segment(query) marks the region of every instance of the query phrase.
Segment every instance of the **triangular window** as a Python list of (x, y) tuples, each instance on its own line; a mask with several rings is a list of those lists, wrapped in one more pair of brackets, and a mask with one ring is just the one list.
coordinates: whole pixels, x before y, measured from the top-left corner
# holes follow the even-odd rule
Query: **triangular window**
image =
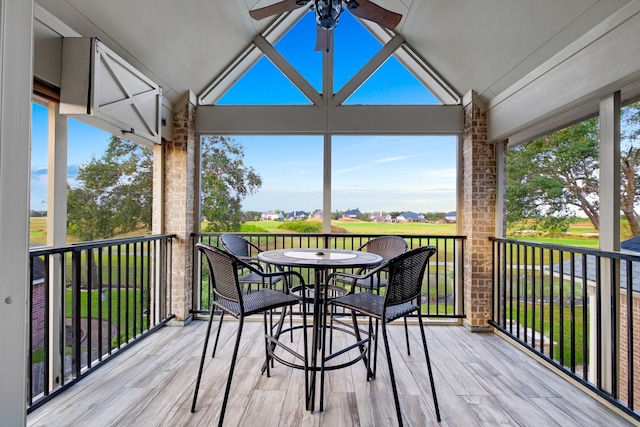
[(341, 14), (339, 24), (334, 30), (334, 93), (340, 89), (382, 48), (382, 44), (378, 41), (349, 13), (345, 11)]
[[(405, 44), (401, 41), (397, 50), (385, 54), (390, 55), (369, 77), (362, 72), (391, 38), (389, 34), (375, 35), (345, 9), (334, 32), (333, 49), (328, 54), (333, 56), (333, 71), (333, 89), (329, 97), (342, 91), (332, 104), (412, 105), (456, 104), (460, 102), (460, 96)], [(233, 64), (228, 74), (217, 79), (200, 96), (201, 104), (234, 105), (296, 105), (323, 104), (321, 94), (323, 86), (323, 52), (314, 51), (317, 26), (313, 10), (300, 14), (297, 22), (272, 45), (271, 50), (281, 58), (267, 57), (256, 45), (249, 48), (246, 55)], [(284, 64), (302, 77), (292, 77), (291, 72), (282, 71), (274, 64)], [(244, 65), (254, 63), (244, 74), (240, 74)], [(294, 82), (304, 84), (299, 89)], [(384, 39), (382, 44), (377, 37)]]
[(216, 104), (221, 105), (300, 105), (311, 104), (308, 98), (304, 96), (296, 86), (267, 58), (264, 55), (254, 66), (245, 73), (243, 77), (228, 90), (220, 99)]
[(315, 52), (316, 25), (314, 12), (309, 12), (295, 25), (275, 44), (275, 48), (314, 88), (319, 94), (322, 90), (322, 52)]
[(426, 87), (417, 80), (415, 76), (404, 67), (393, 55), (351, 95), (343, 104), (353, 104), (402, 105), (437, 105), (441, 103)]

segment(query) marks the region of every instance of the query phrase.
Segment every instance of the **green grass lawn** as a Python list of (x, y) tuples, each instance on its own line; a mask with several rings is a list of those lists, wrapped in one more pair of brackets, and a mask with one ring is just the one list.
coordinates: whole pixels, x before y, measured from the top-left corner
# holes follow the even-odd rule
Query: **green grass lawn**
[[(132, 290), (120, 289), (119, 294), (117, 289), (113, 288), (110, 293), (111, 295), (111, 319), (114, 326), (120, 325), (120, 330), (118, 331), (120, 338), (120, 342), (125, 342), (126, 338), (131, 338), (142, 332), (145, 327), (141, 322), (142, 292), (139, 290)], [(102, 311), (102, 320), (109, 320), (109, 292), (104, 293), (107, 299), (102, 300), (102, 293), (96, 290), (89, 292), (80, 292), (81, 302), (81, 309), (80, 318), (88, 318), (88, 305), (89, 293), (91, 296), (91, 313), (90, 317), (95, 319), (99, 318), (100, 308)], [(72, 297), (72, 291), (68, 289), (66, 292), (66, 317), (71, 318), (73, 314)], [(146, 321), (146, 316), (142, 316), (143, 321)], [(118, 294), (120, 296), (118, 305)]]
[[(88, 318), (89, 294), (91, 295), (91, 318), (96, 319), (100, 318), (100, 308), (102, 311), (101, 316), (103, 321), (108, 321), (111, 317), (111, 322), (115, 327), (119, 327), (118, 335), (112, 338), (111, 348), (115, 348), (118, 344), (118, 339), (121, 344), (141, 333), (146, 327), (147, 315), (141, 315), (142, 293), (138, 290), (130, 290), (120, 289), (120, 308), (118, 308), (118, 293), (117, 289), (112, 289), (111, 294), (111, 314), (109, 317), (109, 299), (102, 300), (102, 294), (98, 291), (84, 292), (80, 292), (81, 304), (80, 318)], [(72, 291), (69, 289), (66, 289), (65, 316), (68, 320), (73, 317)], [(44, 348), (38, 348), (33, 351), (32, 356), (32, 363), (38, 363), (44, 361)], [(70, 343), (66, 343), (65, 354), (70, 356), (72, 349)], [(133, 303), (135, 295), (136, 304)], [(94, 334), (98, 332), (93, 331)]]
[[(388, 234), (395, 234), (399, 235), (408, 234), (416, 234), (429, 235), (433, 234), (440, 235), (456, 235), (456, 224), (409, 223), (377, 223), (353, 220), (332, 220), (332, 227), (343, 228), (347, 233), (360, 234), (375, 234), (379, 235)], [(260, 227), (272, 233), (287, 233), (287, 230), (279, 229), (283, 222), (275, 221), (247, 221), (245, 225)]]
[[(543, 317), (542, 335), (552, 340), (555, 344), (553, 358), (560, 361), (562, 350), (564, 357), (564, 366), (571, 366), (570, 354), (575, 353), (575, 364), (580, 365), (584, 363), (583, 341), (585, 334), (585, 326), (582, 321), (583, 317), (583, 306), (575, 306), (573, 319), (575, 319), (574, 332), (574, 338), (575, 348), (572, 349), (571, 332), (572, 324), (571, 307), (561, 307), (554, 304), (553, 315), (553, 323), (551, 321), (551, 310), (548, 304), (543, 305), (542, 312), (540, 309), (540, 303), (533, 306), (529, 303), (520, 302), (517, 307), (513, 306), (511, 309), (511, 320), (518, 321), (517, 310), (520, 310), (519, 324), (525, 325), (525, 303), (527, 307), (526, 320), (527, 327), (541, 333), (540, 320), (541, 313)], [(564, 319), (563, 330), (561, 327), (561, 318)], [(551, 337), (551, 325), (553, 324), (553, 337)], [(561, 331), (562, 329), (562, 346), (560, 346), (561, 338)], [(540, 350), (538, 342), (535, 346)]]

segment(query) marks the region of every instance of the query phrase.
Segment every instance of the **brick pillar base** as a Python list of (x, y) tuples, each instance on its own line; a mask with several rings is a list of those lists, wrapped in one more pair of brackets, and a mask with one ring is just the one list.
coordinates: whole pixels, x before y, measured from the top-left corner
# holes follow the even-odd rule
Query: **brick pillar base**
[(164, 176), (165, 190), (165, 233), (178, 236), (173, 242), (172, 273), (172, 311), (178, 323), (184, 323), (192, 318), (191, 312), (193, 293), (193, 258), (191, 242), (191, 233), (197, 231), (197, 225), (196, 216), (197, 212), (195, 192), (196, 176), (197, 142), (195, 128), (195, 96), (190, 92), (175, 106), (173, 117), (174, 139), (165, 143), (164, 157), (165, 161)]
[(464, 254), (464, 275), (465, 281), (464, 298), (465, 318), (463, 324), (472, 331), (486, 331), (491, 330), (488, 322), (491, 318), (492, 310), (492, 246), (488, 238), (495, 235), (497, 176), (495, 146), (487, 141), (487, 115), (481, 100), (472, 93), (465, 97), (464, 107), (463, 162), (463, 234), (467, 236)]

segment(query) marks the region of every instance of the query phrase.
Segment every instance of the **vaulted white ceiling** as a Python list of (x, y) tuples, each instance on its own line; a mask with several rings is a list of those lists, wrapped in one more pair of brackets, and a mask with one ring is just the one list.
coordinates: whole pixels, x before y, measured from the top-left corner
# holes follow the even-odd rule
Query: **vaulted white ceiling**
[[(461, 95), (473, 89), (486, 101), (491, 100), (629, 2), (628, 0), (374, 0), (381, 6), (402, 14), (403, 18), (396, 30), (417, 53), (425, 60)], [(199, 94), (245, 50), (250, 46), (254, 37), (269, 27), (275, 18), (256, 21), (249, 16), (248, 10), (276, 2), (268, 0), (36, 0), (36, 5), (56, 17), (36, 26), (36, 55), (54, 54), (58, 46), (56, 36), (78, 35), (98, 38), (110, 48), (163, 87), (163, 95), (173, 103), (189, 90)], [(59, 70), (39, 69), (36, 64), (36, 76), (55, 85), (59, 84)]]

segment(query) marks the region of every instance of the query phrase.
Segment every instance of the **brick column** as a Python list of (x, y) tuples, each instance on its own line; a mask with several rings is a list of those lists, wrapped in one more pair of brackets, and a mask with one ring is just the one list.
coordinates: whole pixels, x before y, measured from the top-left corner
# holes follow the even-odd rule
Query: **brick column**
[(189, 92), (182, 100), (175, 105), (173, 116), (173, 141), (166, 141), (164, 151), (165, 233), (178, 235), (173, 244), (172, 273), (172, 311), (176, 316), (175, 321), (182, 323), (191, 319), (193, 276), (193, 265), (191, 241), (191, 233), (197, 230), (196, 180), (198, 143), (195, 130), (195, 111), (196, 103), (194, 94)]
[(492, 246), (488, 238), (495, 235), (496, 203), (497, 175), (495, 146), (487, 140), (487, 115), (484, 103), (472, 92), (464, 96), (464, 130), (462, 144), (463, 181), (462, 190), (462, 199), (463, 234), (467, 236), (464, 254), (464, 271), (465, 287), (464, 292), (465, 326), (474, 331), (482, 331), (489, 330), (488, 322), (491, 318), (492, 306)]

